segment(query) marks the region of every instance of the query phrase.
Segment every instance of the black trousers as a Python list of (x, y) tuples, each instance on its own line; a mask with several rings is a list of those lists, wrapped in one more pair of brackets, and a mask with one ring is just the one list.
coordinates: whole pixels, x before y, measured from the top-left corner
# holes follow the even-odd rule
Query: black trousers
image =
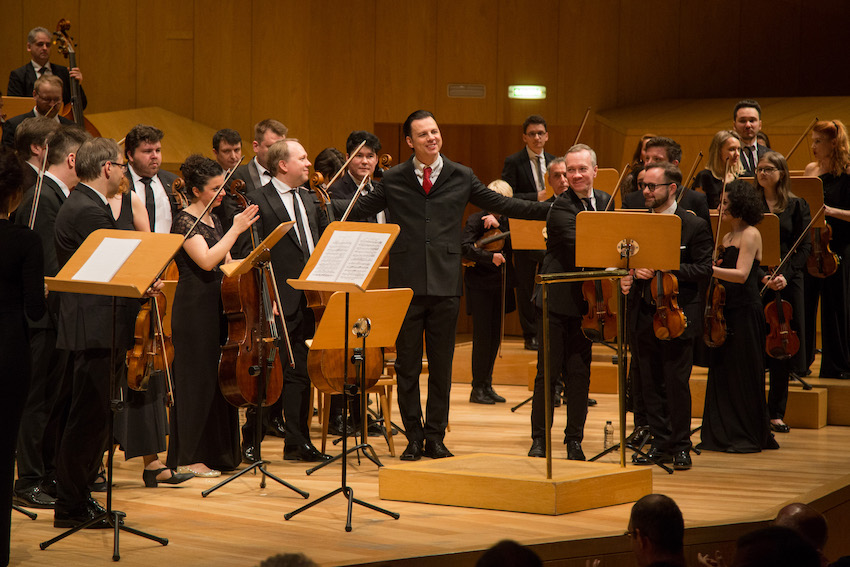
[(58, 400), (70, 351), (56, 349), (56, 330), (51, 328), (31, 328), (30, 333), (30, 348), (32, 355), (32, 379), (29, 393), (24, 408), (18, 438), (17, 461), (18, 478), (15, 483), (15, 490), (20, 492), (37, 486), (55, 476), (55, 457), (61, 412), (53, 412), (54, 406)]
[[(310, 439), (308, 421), (311, 413), (310, 400), (311, 383), (307, 367), (308, 348), (304, 340), (312, 338), (315, 332), (315, 322), (312, 311), (304, 307), (304, 311), (296, 324), (289, 326), (289, 331), (295, 364), (295, 369), (287, 364), (284, 369), (283, 382), (281, 397), (283, 414), (286, 429), (285, 446), (292, 446), (310, 443)], [(284, 350), (286, 345), (280, 345)]]
[(638, 383), (646, 409), (646, 417), (654, 439), (653, 443), (657, 450), (668, 454), (690, 449), (691, 401), (689, 381), (693, 360), (693, 337), (687, 334), (680, 338), (664, 341), (656, 339), (653, 328), (653, 315), (656, 308), (641, 301), (638, 307), (636, 328), (632, 330), (633, 344), (633, 363), (638, 365), (639, 378)]
[[(112, 419), (110, 407), (110, 349), (90, 349), (73, 352), (69, 364), (73, 365), (70, 406), (66, 425), (61, 437), (57, 457), (57, 512), (75, 516), (85, 512), (92, 477), (102, 459), (104, 449), (107, 443), (108, 420)], [(116, 373), (124, 364), (124, 357), (119, 355), (116, 359)]]
[[(567, 424), (565, 430), (565, 441), (582, 441), (586, 418), (590, 377), (591, 350), (592, 344), (581, 331), (581, 318), (549, 313), (549, 362), (551, 386), (562, 372), (565, 377), (565, 390), (567, 417)], [(544, 360), (542, 310), (537, 312), (540, 319), (538, 326), (538, 339), (539, 343), (537, 373), (535, 379), (531, 418), (532, 439), (543, 439), (545, 435), (545, 396), (553, 398), (553, 391), (544, 392)], [(554, 407), (550, 418), (554, 415)]]
[[(408, 441), (443, 441), (448, 421), (452, 368), (459, 303), (459, 297), (427, 296), (414, 296), (407, 312), (396, 342), (397, 355), (395, 365), (398, 383), (398, 404)], [(420, 396), (420, 376), (422, 368), (423, 334), (428, 363), (428, 389), (424, 425)]]
[(524, 338), (528, 340), (536, 335), (535, 308), (531, 299), (534, 286), (534, 280), (538, 267), (543, 257), (542, 251), (518, 250), (512, 252), (516, 281), (516, 287), (517, 309)]
[[(766, 355), (766, 360), (769, 373), (768, 410), (770, 419), (784, 419), (787, 404), (789, 376), (792, 371), (801, 376), (804, 375), (807, 367), (806, 356), (807, 349), (805, 344), (806, 338), (802, 328), (805, 317), (803, 277), (801, 273), (788, 280), (786, 288), (782, 290), (781, 295), (782, 299), (789, 302), (793, 310), (793, 317), (790, 323), (791, 329), (796, 332), (800, 344), (800, 348), (796, 355), (788, 359), (782, 360)], [(773, 292), (766, 292), (764, 304), (772, 303), (775, 297)]]
[(502, 298), (500, 289), (472, 289), (466, 287), (466, 300), (472, 314), (473, 324), (473, 337), (471, 366), (472, 372), (472, 388), (487, 388), (492, 386), (492, 374), (499, 347), (499, 342), (501, 334)]

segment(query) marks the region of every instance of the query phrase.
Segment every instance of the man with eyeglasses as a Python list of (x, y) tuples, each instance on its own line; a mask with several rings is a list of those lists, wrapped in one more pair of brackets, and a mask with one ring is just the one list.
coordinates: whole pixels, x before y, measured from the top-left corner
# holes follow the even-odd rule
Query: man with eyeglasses
[[(544, 151), (549, 136), (545, 119), (541, 116), (535, 114), (529, 116), (523, 123), (523, 140), (526, 144), (521, 150), (505, 159), (501, 178), (510, 185), (516, 198), (534, 201), (545, 199), (545, 178), (547, 166), (556, 156)], [(513, 254), (513, 259), (517, 284), (516, 289), (518, 313), (527, 350), (537, 350), (538, 346), (536, 335), (535, 315), (531, 299), (534, 278), (539, 264), (543, 259), (543, 251), (516, 250)]]
[(703, 285), (712, 275), (712, 236), (707, 222), (676, 205), (675, 196), (682, 179), (681, 171), (671, 163), (652, 163), (638, 174), (638, 186), (644, 197), (645, 205), (655, 214), (676, 214), (681, 220), (680, 267), (671, 272), (678, 280), (678, 303), (687, 318), (687, 326), (682, 336), (667, 340), (657, 339), (653, 327), (653, 318), (656, 308), (650, 291), (656, 280), (656, 271), (644, 268), (632, 269), (621, 281), (622, 292), (627, 295), (628, 328), (632, 338), (632, 363), (637, 365), (638, 372), (633, 387), (642, 398), (653, 440), (648, 459), (641, 457), (632, 459), (636, 464), (671, 463), (677, 471), (691, 468), (690, 448), (691, 402), (689, 380), (693, 362), (694, 339), (702, 330), (701, 319), (704, 298)]
[[(84, 79), (79, 68), (68, 69), (67, 67), (49, 62), (52, 42), (51, 34), (45, 27), (35, 27), (29, 33), (27, 39), (27, 50), (30, 54), (32, 61), (10, 72), (7, 90), (7, 96), (28, 96), (33, 90), (38, 78), (53, 75), (62, 81), (61, 94), (61, 100), (65, 103), (71, 102), (71, 95), (70, 86), (72, 76), (80, 85)], [(86, 95), (81, 85), (80, 90), (82, 108), (85, 109), (87, 105)]]
[[(581, 445), (587, 413), (592, 343), (581, 332), (581, 319), (587, 308), (581, 292), (581, 281), (551, 286), (549, 294), (549, 365), (551, 378), (564, 374), (567, 417), (564, 442), (569, 460), (586, 460)], [(578, 213), (587, 210), (604, 210), (611, 198), (609, 194), (592, 188), (598, 171), (596, 154), (588, 145), (578, 144), (569, 149), (564, 158), (564, 170), (569, 187), (558, 196), (553, 203), (547, 219), (547, 247), (541, 270), (543, 274), (576, 271), (575, 257), (576, 247), (575, 217)], [(553, 391), (545, 392), (542, 372), (538, 371), (535, 381), (531, 415), (532, 445), (528, 455), (532, 457), (545, 457), (545, 396), (553, 397)], [(542, 298), (539, 287), (534, 292), (535, 305), (542, 309)], [(564, 180), (559, 174), (560, 169), (553, 165), (552, 176), (557, 180)]]
[(50, 116), (50, 112), (57, 104), (61, 103), (62, 81), (57, 76), (50, 75), (37, 79), (32, 93), (35, 103), (34, 109), (29, 112), (8, 119), (3, 126), (2, 144), (15, 148), (15, 133), (19, 125), (28, 118), (39, 117), (50, 117), (60, 124), (73, 124), (73, 122), (61, 116)]

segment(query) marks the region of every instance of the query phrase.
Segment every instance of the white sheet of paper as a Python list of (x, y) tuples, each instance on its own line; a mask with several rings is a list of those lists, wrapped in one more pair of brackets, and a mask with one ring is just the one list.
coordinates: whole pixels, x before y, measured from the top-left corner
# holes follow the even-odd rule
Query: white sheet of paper
[(100, 282), (109, 282), (141, 242), (141, 239), (126, 239), (104, 238), (89, 258), (71, 279), (76, 280)]
[(313, 281), (353, 283), (362, 287), (370, 271), (380, 254), (390, 235), (386, 233), (379, 233), (337, 230), (332, 234), (322, 255), (307, 279)]

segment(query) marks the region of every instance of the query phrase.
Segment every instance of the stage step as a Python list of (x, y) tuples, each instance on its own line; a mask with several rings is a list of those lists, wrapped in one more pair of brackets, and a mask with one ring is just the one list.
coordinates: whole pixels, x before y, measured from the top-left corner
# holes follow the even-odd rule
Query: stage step
[[(814, 388), (822, 388), (828, 391), (827, 399), (826, 422), (829, 425), (850, 425), (850, 380), (846, 380), (827, 378), (818, 378), (810, 376), (803, 379)], [(798, 382), (794, 381), (791, 384), (791, 392), (802, 389)]]
[[(784, 420), (791, 428), (810, 429), (819, 429), (826, 426), (828, 422), (828, 400), (833, 396), (824, 388), (813, 385), (813, 389), (804, 391), (801, 387), (790, 386), (786, 413)], [(691, 375), (690, 383), (692, 406), (692, 418), (699, 418), (703, 417), (707, 380), (707, 375)], [(767, 387), (764, 394), (767, 395)]]

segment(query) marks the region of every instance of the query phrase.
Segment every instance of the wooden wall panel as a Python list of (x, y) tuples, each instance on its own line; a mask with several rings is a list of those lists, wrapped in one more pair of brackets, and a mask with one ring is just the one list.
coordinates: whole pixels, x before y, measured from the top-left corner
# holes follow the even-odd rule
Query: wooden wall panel
[(88, 103), (86, 114), (136, 108), (136, 81), (137, 69), (136, 46), (136, 9), (132, 3), (118, 2), (107, 0), (82, 0), (79, 22), (73, 22), (72, 35), (78, 40), (79, 64), (84, 78), (83, 85), (86, 92)]
[[(532, 1), (526, 0), (500, 0), (497, 36), (498, 54), (498, 78), (495, 92), (487, 94), (496, 99), (498, 124), (521, 124), (529, 114), (541, 114), (549, 120), (556, 118), (559, 63), (559, 53), (558, 48), (561, 37), (558, 18), (549, 16), (558, 14), (559, 0)], [(508, 99), (506, 93), (508, 86), (514, 84), (531, 84), (547, 86), (547, 100), (531, 101)]]
[[(496, 92), (498, 65), (498, 7), (490, 0), (468, 0), (464, 2), (453, 0), (439, 0), (436, 4), (436, 78), (434, 84), (436, 100), (434, 113), (439, 121), (466, 124), (493, 124), (496, 120), (496, 96), (507, 96)], [(483, 83), (487, 90), (485, 99), (448, 98), (446, 86), (450, 83)]]
[[(797, 50), (803, 55), (797, 70), (800, 74), (800, 82), (806, 90), (799, 94), (812, 95), (846, 95), (850, 90), (850, 75), (844, 71), (844, 64), (848, 59), (847, 35), (844, 30), (850, 18), (850, 3), (839, 0), (801, 3), (799, 23), (800, 29), (800, 41)], [(784, 61), (779, 60), (772, 65), (779, 77), (788, 72)]]
[(326, 147), (335, 147), (344, 153), (346, 139), (352, 130), (373, 130), (375, 110), (376, 72), (376, 61), (375, 6), (374, 2), (343, 4), (333, 0), (314, 0), (311, 4), (314, 22), (320, 22), (322, 29), (335, 31), (321, 35), (321, 41), (313, 42), (310, 52), (310, 96), (308, 101), (310, 122), (310, 146), (306, 149), (313, 157)]
[(0, 53), (4, 54), (0, 61), (0, 91), (3, 95), (7, 95), (7, 88), (10, 72), (14, 69), (21, 66), (29, 60), (25, 47), (27, 30), (23, 30), (23, 3), (5, 2), (2, 9), (3, 16), (0, 20)]
[[(251, 96), (255, 83), (251, 79), (256, 65), (251, 56), (251, 2), (219, 3), (197, 2), (194, 7), (193, 100), (193, 119), (217, 130), (223, 128), (232, 128), (240, 132), (243, 139), (243, 148), (250, 152), (253, 123), (251, 119)], [(213, 157), (211, 144), (201, 150), (206, 155)]]
[(289, 129), (289, 135), (300, 139), (308, 150), (310, 149), (310, 135), (308, 105), (311, 89), (309, 55), (313, 48), (313, 43), (322, 39), (322, 33), (312, 33), (311, 9), (309, 3), (292, 0), (271, 2), (257, 2), (252, 4), (252, 25), (250, 33), (252, 38), (252, 49), (251, 58), (254, 63), (252, 76), (251, 113), (251, 124), (267, 118), (274, 118), (284, 123)]
[(676, 66), (678, 85), (668, 84), (672, 91), (683, 97), (713, 97), (730, 96), (729, 86), (736, 84), (739, 78), (739, 68), (738, 64), (741, 30), (739, 20), (739, 3), (731, 0), (722, 0), (715, 2), (700, 3), (689, 9), (683, 9), (679, 23), (681, 36), (678, 46), (680, 57)]
[(436, 58), (437, 19), (435, 10), (423, 10), (423, 5), (411, 2), (398, 2), (394, 0), (376, 0), (376, 34), (377, 72), (375, 95), (375, 122), (403, 123), (408, 114), (418, 109), (435, 109), (435, 84), (437, 63)]
[(558, 62), (557, 116), (553, 119), (553, 123), (575, 126), (576, 132), (588, 105), (596, 110), (616, 106), (619, 62), (619, 28), (621, 20), (618, 0), (600, 0), (586, 3), (562, 2), (558, 16), (562, 38), (559, 45)]
[(194, 37), (193, 33), (194, 1), (174, 2), (167, 0), (149, 0), (136, 3), (137, 38), (136, 47), (137, 72), (136, 77), (136, 107), (158, 106), (187, 117), (193, 117)]
[[(740, 11), (740, 53), (750, 52), (754, 57), (748, 58), (740, 58), (738, 83), (741, 95), (753, 98), (771, 96), (780, 88), (786, 96), (798, 96), (802, 94), (799, 69), (801, 63), (813, 55), (800, 49), (800, 29), (801, 15), (804, 10), (803, 5), (793, 0), (753, 0), (743, 3), (736, 3)], [(806, 10), (819, 3), (806, 3)]]

